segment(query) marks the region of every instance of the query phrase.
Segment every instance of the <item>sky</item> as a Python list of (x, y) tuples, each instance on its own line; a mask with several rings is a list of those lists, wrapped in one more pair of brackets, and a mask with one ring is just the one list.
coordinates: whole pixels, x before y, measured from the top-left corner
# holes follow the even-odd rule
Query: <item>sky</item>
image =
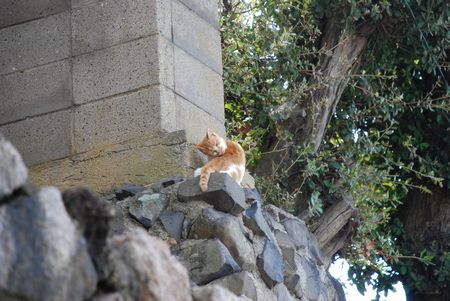
[[(355, 285), (351, 283), (347, 275), (347, 272), (349, 267), (347, 262), (343, 259), (339, 258), (331, 265), (329, 271), (331, 275), (337, 279), (344, 285), (344, 289), (346, 296), (347, 301), (370, 301), (375, 299), (376, 293), (375, 291), (369, 288), (368, 287), (364, 295), (364, 296), (359, 293)], [(396, 292), (390, 291), (385, 298), (383, 292), (381, 295), (380, 301), (406, 301), (405, 293), (403, 287), (399, 281), (395, 286)]]

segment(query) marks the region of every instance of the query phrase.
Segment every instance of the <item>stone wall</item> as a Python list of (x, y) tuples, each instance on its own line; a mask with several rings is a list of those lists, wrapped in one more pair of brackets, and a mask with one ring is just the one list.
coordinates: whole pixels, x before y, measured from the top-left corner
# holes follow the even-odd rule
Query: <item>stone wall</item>
[[(208, 127), (224, 134), (224, 120), (222, 70), (217, 0), (41, 0), (30, 1), (2, 0), (0, 16), (0, 131), (18, 147), (30, 169), (31, 177), (37, 184), (55, 184), (63, 189), (75, 185), (87, 184), (96, 190), (105, 190), (124, 181), (144, 183), (167, 174), (183, 173), (190, 164), (190, 155), (182, 143), (198, 141)], [(157, 169), (157, 174), (143, 173)], [(180, 130), (184, 132), (167, 135)]]

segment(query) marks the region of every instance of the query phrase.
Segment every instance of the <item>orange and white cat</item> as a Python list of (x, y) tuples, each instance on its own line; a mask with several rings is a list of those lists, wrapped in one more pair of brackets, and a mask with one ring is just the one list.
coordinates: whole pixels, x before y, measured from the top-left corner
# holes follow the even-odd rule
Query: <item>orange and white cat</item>
[(245, 163), (246, 165), (245, 153), (241, 146), (237, 143), (230, 140), (226, 140), (208, 129), (207, 133), (200, 143), (196, 146), (200, 151), (208, 156), (213, 158), (201, 168), (199, 168), (194, 172), (194, 176), (200, 176), (199, 186), (204, 193), (208, 188), (208, 184), (211, 173), (215, 172), (226, 173), (229, 175), (239, 184), (241, 183), (245, 172)]

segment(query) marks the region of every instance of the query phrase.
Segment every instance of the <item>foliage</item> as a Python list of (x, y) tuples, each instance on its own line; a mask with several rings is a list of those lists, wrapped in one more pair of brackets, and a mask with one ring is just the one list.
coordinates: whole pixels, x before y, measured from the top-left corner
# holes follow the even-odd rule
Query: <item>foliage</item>
[[(351, 80), (328, 127), (327, 135), (319, 151), (314, 153), (311, 147), (297, 148), (296, 156), (285, 157), (289, 166), (300, 165), (302, 169), (289, 168), (280, 170), (268, 177), (258, 179), (258, 184), (264, 188), (266, 200), (293, 212), (297, 198), (307, 198), (309, 202), (308, 215), (311, 222), (339, 197), (343, 188), (351, 193), (359, 210), (359, 216), (352, 221), (355, 226), (346, 255), (351, 264), (350, 276), (362, 292), (368, 283), (380, 291), (389, 289), (402, 276), (418, 279), (410, 289), (421, 291), (428, 289), (420, 277), (418, 263), (436, 266), (438, 283), (449, 283), (450, 277), (447, 269), (450, 264), (448, 252), (426, 249), (420, 254), (412, 254), (398, 243), (402, 228), (393, 217), (408, 192), (416, 188), (430, 193), (435, 185), (450, 187), (450, 112), (449, 91), (443, 78), (448, 72), (448, 65), (445, 61), (449, 51), (449, 4), (445, 1), (426, 2), (401, 0), (395, 1), (354, 0), (350, 1), (300, 0), (271, 1), (255, 0), (235, 3), (231, 10), (224, 10), (221, 17), (227, 126), (229, 135), (243, 144), (249, 156), (250, 167), (256, 166), (264, 151), (265, 140), (283, 117), (276, 113), (279, 106), (291, 100), (302, 101), (312, 89), (310, 79), (319, 68), (321, 30), (325, 19), (336, 15), (347, 30), (351, 30), (365, 22), (386, 21), (372, 36), (362, 58), (359, 71)], [(303, 180), (301, 187), (289, 187), (285, 179), (297, 172)]]

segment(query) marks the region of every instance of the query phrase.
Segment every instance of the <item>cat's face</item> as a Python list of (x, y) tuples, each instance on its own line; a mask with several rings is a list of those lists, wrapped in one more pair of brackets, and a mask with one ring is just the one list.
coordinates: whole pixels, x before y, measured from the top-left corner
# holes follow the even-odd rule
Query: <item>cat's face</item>
[(227, 147), (224, 139), (215, 133), (209, 130), (208, 130), (205, 136), (200, 143), (196, 146), (200, 151), (208, 156), (212, 157), (216, 157), (221, 156), (225, 153)]

